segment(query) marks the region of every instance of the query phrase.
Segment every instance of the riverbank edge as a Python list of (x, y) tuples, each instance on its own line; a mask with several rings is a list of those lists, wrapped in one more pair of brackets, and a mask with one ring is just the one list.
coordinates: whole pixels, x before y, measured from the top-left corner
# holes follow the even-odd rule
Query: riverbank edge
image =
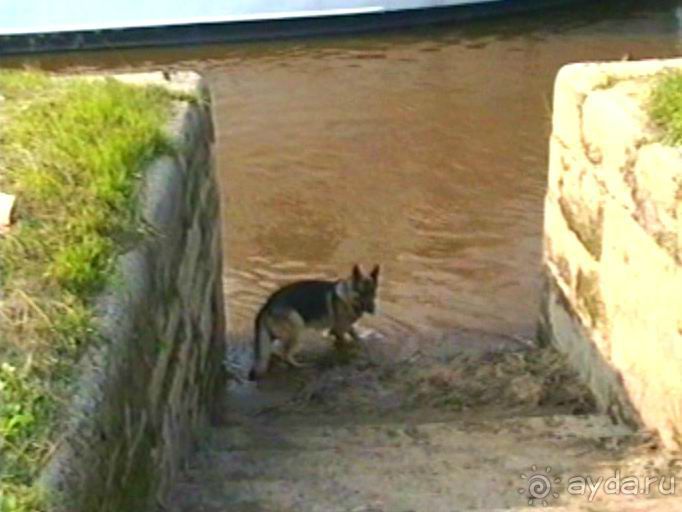
[[(224, 356), (225, 344), (225, 317), (222, 286), (222, 255), (219, 195), (214, 163), (214, 138), (210, 93), (204, 82), (195, 74), (175, 74), (170, 82), (196, 94), (200, 101), (183, 103), (169, 126), (178, 153), (159, 158), (146, 169), (140, 202), (144, 220), (152, 232), (135, 248), (120, 258), (118, 264), (121, 280), (98, 302), (99, 333), (110, 342), (91, 351), (82, 361), (79, 390), (72, 402), (67, 429), (55, 454), (42, 476), (41, 483), (51, 497), (53, 511), (96, 510), (102, 511), (143, 510), (165, 504), (166, 496), (198, 434), (216, 414), (225, 388)], [(150, 75), (130, 75), (127, 82), (163, 84), (169, 82), (157, 73)]]
[(125, 238), (135, 239), (137, 230), (135, 199), (140, 168), (157, 155), (173, 150), (164, 128), (170, 117), (174, 97), (168, 90), (155, 87), (131, 87), (115, 80), (86, 80), (81, 77), (61, 77), (35, 71), (0, 71), (0, 187), (12, 201), (12, 207), (0, 230), (0, 438), (0, 510), (36, 510), (40, 499), (32, 482), (53, 448), (54, 436), (61, 419), (61, 409), (75, 377), (74, 366), (85, 349), (99, 341), (93, 331), (92, 298), (114, 279), (110, 274), (112, 263)]
[[(214, 172), (210, 91), (196, 73), (178, 73), (168, 76), (155, 73), (111, 76), (80, 76), (74, 79), (110, 83), (111, 79), (137, 90), (148, 87), (168, 89), (174, 99), (172, 114), (167, 122), (168, 150), (154, 158), (137, 176), (135, 210), (139, 211), (141, 225), (131, 249), (118, 257), (104, 292), (91, 301), (93, 318), (89, 345), (77, 364), (61, 361), (75, 380), (68, 385), (73, 395), (58, 405), (61, 426), (51, 433), (50, 444), (40, 451), (49, 460), (36, 481), (33, 493), (12, 496), (5, 487), (0, 508), (3, 512), (50, 510), (141, 510), (163, 500), (164, 493), (177, 472), (195, 434), (214, 412), (210, 404), (222, 392), (224, 336), (219, 200)], [(18, 224), (27, 219), (19, 196)]]

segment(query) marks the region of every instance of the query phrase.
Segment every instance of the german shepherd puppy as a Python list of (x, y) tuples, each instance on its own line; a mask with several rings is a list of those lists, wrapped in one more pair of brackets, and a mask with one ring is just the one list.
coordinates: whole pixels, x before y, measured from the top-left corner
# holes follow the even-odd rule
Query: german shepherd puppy
[(282, 358), (294, 367), (303, 366), (295, 358), (302, 332), (307, 328), (321, 331), (328, 329), (338, 343), (346, 342), (346, 333), (354, 340), (359, 342), (359, 337), (352, 325), (365, 313), (375, 313), (375, 303), (380, 267), (376, 265), (369, 276), (365, 276), (359, 266), (355, 265), (349, 278), (335, 281), (309, 280), (298, 281), (285, 286), (274, 292), (260, 309), (255, 320), (254, 355), (254, 364), (249, 376), (252, 381), (264, 376), (269, 367), (273, 340), (278, 339), (283, 344)]

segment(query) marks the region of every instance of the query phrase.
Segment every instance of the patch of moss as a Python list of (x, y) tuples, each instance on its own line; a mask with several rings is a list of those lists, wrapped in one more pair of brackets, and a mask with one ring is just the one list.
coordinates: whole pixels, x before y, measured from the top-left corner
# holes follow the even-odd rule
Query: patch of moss
[(5, 98), (0, 107), (0, 190), (18, 196), (19, 221), (0, 241), (0, 431), (0, 512), (38, 512), (45, 507), (34, 486), (34, 480), (53, 450), (60, 409), (66, 403), (76, 364), (84, 349), (96, 340), (90, 306), (93, 297), (110, 281), (114, 259), (137, 235), (136, 193), (140, 171), (150, 160), (171, 149), (165, 129), (171, 110), (173, 95), (162, 87), (125, 85), (114, 80), (61, 79), (38, 73), (4, 71), (0, 73), (0, 94)]
[(665, 132), (665, 142), (675, 145), (682, 144), (682, 71), (676, 71), (663, 75), (654, 86), (649, 107), (650, 113), (653, 119)]

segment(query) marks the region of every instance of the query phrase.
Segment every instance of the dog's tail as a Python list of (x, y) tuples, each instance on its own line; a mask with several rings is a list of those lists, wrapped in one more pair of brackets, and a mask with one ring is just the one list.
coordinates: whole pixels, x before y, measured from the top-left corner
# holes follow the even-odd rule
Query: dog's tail
[(265, 322), (265, 318), (267, 314), (265, 310), (261, 310), (256, 317), (254, 328), (254, 363), (249, 375), (249, 380), (256, 380), (264, 376), (268, 369), (271, 355), (272, 337), (270, 332)]

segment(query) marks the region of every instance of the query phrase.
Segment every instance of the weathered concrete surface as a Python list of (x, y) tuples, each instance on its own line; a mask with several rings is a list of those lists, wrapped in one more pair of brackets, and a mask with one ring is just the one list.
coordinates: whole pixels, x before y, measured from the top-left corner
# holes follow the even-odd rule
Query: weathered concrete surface
[(157, 84), (198, 95), (196, 102), (180, 101), (169, 129), (178, 151), (154, 161), (145, 172), (141, 190), (140, 209), (147, 234), (133, 250), (119, 258), (117, 279), (99, 303), (99, 335), (103, 339), (85, 356), (75, 396), (66, 414), (67, 428), (43, 476), (43, 482), (55, 495), (54, 510), (71, 512), (144, 511), (163, 501), (198, 430), (204, 425), (224, 387), (224, 316), (222, 292), (219, 199), (213, 165), (213, 129), (208, 92), (195, 74), (185, 74), (169, 81), (157, 74), (118, 78), (124, 81)]
[[(395, 345), (406, 340), (365, 339), (358, 351), (333, 353), (326, 345), (302, 354), (311, 367), (300, 370), (278, 368), (256, 387), (234, 382), (228, 401), (225, 426), (214, 430), (174, 492), (169, 512), (361, 512), (454, 511), (528, 508), (531, 476), (550, 472), (552, 491), (547, 504), (567, 506), (566, 510), (637, 510), (641, 502), (672, 502), (655, 488), (649, 496), (615, 496), (596, 492), (591, 503), (586, 495), (571, 495), (566, 488), (570, 477), (610, 478), (617, 472), (643, 478), (650, 475), (674, 476), (681, 463), (650, 449), (648, 437), (612, 423), (608, 416), (591, 414), (587, 392), (554, 349), (531, 350), (507, 339), (485, 341), (483, 334), (478, 348), (462, 343), (473, 335), (464, 331), (427, 345), (417, 344), (398, 358), (376, 355), (396, 353)], [(532, 499), (533, 506), (542, 505), (541, 499)], [(642, 510), (676, 510), (672, 507)]]
[(549, 183), (545, 203), (544, 262), (547, 280), (541, 327), (544, 336), (565, 352), (593, 389), (600, 407), (631, 423), (642, 424), (659, 433), (664, 444), (672, 449), (682, 447), (682, 270), (682, 149), (661, 144), (662, 133), (649, 118), (646, 105), (656, 76), (667, 69), (682, 69), (682, 60), (568, 65), (560, 71), (555, 84), (553, 127), (550, 145)]

